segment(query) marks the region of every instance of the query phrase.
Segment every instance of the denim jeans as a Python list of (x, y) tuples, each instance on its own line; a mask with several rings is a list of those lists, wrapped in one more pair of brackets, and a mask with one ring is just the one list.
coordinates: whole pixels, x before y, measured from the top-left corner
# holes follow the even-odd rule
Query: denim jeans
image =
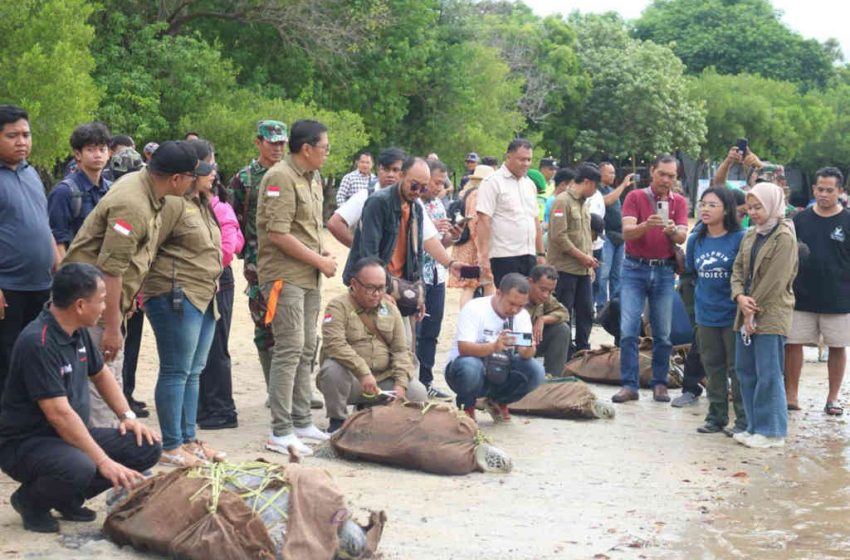
[(545, 376), (544, 368), (534, 359), (523, 359), (515, 355), (512, 359), (511, 369), (507, 379), (504, 383), (497, 385), (490, 384), (486, 381), (483, 358), (473, 357), (458, 357), (447, 365), (445, 374), (448, 385), (457, 394), (456, 401), (460, 408), (466, 408), (474, 406), (477, 398), (486, 396), (501, 404), (506, 404), (518, 401), (541, 384)]
[(598, 272), (598, 278), (600, 287), (596, 299), (596, 307), (601, 308), (608, 300), (618, 297), (619, 293), (622, 264), (625, 252), (625, 244), (614, 245), (610, 240), (606, 239), (603, 246), (602, 260)]
[(740, 385), (740, 391), (747, 419), (747, 432), (771, 437), (784, 437), (787, 433), (787, 404), (784, 383), (784, 349), (785, 337), (777, 334), (758, 334), (751, 336), (750, 345), (745, 345), (740, 334), (736, 332), (736, 362), (735, 366)]
[(445, 283), (425, 284), (425, 302), (427, 316), (417, 324), (416, 335), (416, 354), (419, 364), (419, 380), (425, 387), (430, 387), (433, 381), (433, 370), (437, 345), (444, 314), (445, 298)]
[(155, 402), (161, 430), (163, 449), (170, 450), (196, 439), (196, 423), (200, 375), (205, 366), (215, 330), (216, 323), (211, 303), (204, 311), (197, 309), (184, 295), (182, 313), (171, 310), (171, 297), (167, 294), (149, 299), (145, 304), (146, 313), (155, 335), (160, 363), (160, 369), (155, 391)]
[(671, 352), (670, 332), (672, 322), (674, 270), (672, 266), (652, 266), (624, 258), (622, 269), (620, 292), (621, 316), (621, 377), (622, 385), (636, 390), (639, 388), (639, 365), (638, 340), (645, 300), (649, 300), (649, 316), (653, 337), (652, 363), (653, 375), (651, 385), (661, 384), (666, 386)]

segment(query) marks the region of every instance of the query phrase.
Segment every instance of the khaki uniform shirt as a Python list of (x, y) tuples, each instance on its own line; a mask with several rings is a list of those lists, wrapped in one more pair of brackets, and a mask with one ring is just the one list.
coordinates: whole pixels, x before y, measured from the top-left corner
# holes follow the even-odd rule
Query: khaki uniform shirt
[(548, 299), (539, 304), (535, 305), (530, 302), (525, 306), (531, 317), (532, 324), (542, 317), (549, 315), (557, 317), (557, 324), (569, 321), (570, 317), (569, 311), (558, 301), (554, 295), (550, 295)]
[(268, 239), (270, 233), (291, 234), (310, 249), (318, 253), (322, 252), (323, 189), (319, 172), (307, 172), (299, 168), (289, 155), (267, 171), (260, 185), (257, 210), (257, 231), (259, 251), (258, 262), (259, 281), (263, 283), (272, 282), (280, 279), (305, 289), (318, 289), (321, 285), (319, 270), (284, 253)]
[(124, 175), (115, 183), (87, 217), (68, 250), (63, 262), (81, 262), (93, 264), (109, 276), (122, 276), (121, 312), (125, 314), (133, 309), (134, 299), (147, 275), (154, 256), (159, 232), (163, 200), (156, 197), (151, 176), (146, 169)]
[(554, 267), (559, 271), (575, 275), (588, 275), (590, 270), (570, 254), (570, 250), (576, 248), (589, 256), (592, 252), (592, 240), (589, 210), (585, 204), (585, 200), (569, 189), (556, 197), (551, 209), (549, 224), (549, 243), (547, 253), (547, 263)]
[(478, 190), (476, 205), (476, 211), (491, 217), (490, 259), (528, 255), (536, 255), (537, 219), (539, 211), (535, 184), (526, 176), (517, 179), (504, 165), (494, 174), (483, 180)]
[(221, 231), (205, 195), (183, 197), (167, 196), (161, 213), (162, 223), (158, 238), (156, 255), (143, 288), (144, 300), (169, 293), (173, 283), (183, 289), (186, 299), (203, 313), (215, 298), (217, 281), (223, 270), (221, 258)]
[(394, 303), (383, 300), (378, 307), (368, 313), (377, 329), (389, 343), (389, 346), (368, 330), (358, 315), (364, 312), (348, 293), (334, 298), (326, 307), (322, 327), (323, 341), (321, 355), (322, 360), (333, 359), (360, 379), (371, 373), (379, 381), (392, 378), (395, 384), (407, 388), (413, 367), (405, 334), (406, 324)]

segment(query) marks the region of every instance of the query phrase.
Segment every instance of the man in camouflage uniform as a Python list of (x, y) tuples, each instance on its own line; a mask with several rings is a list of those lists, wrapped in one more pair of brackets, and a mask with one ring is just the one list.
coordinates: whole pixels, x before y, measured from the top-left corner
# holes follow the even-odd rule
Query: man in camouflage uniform
[(282, 122), (274, 120), (263, 120), (258, 122), (255, 143), (259, 152), (259, 157), (253, 160), (232, 178), (228, 187), (229, 197), (236, 214), (245, 239), (245, 245), (239, 257), (244, 260), (244, 275), (248, 283), (247, 293), (249, 300), (249, 309), (255, 325), (254, 341), (257, 348), (266, 384), (268, 386), (270, 362), (271, 358), (270, 350), (274, 345), (271, 327), (263, 324), (266, 311), (266, 301), (259, 288), (257, 272), (257, 239), (256, 218), (257, 200), (260, 183), (267, 170), (282, 159), (288, 136), (287, 126)]

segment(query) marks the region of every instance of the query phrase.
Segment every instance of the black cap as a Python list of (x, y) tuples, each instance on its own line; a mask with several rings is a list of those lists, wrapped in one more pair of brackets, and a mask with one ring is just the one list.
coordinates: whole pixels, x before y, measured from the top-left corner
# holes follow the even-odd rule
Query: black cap
[(557, 168), (557, 163), (555, 159), (550, 157), (547, 157), (540, 160), (539, 168)]
[(199, 161), (195, 150), (185, 141), (166, 141), (160, 145), (158, 149), (154, 152), (148, 165), (152, 171), (162, 174), (196, 173)]

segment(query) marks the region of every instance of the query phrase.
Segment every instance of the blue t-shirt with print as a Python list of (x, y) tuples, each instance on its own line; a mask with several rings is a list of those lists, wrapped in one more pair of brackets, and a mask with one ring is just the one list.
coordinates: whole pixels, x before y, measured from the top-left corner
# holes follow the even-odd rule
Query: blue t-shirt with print
[(698, 232), (692, 233), (688, 239), (686, 249), (686, 268), (690, 271), (694, 271), (696, 280), (695, 295), (695, 318), (698, 325), (713, 327), (728, 327), (734, 323), (737, 307), (735, 302), (731, 300), (731, 278), (733, 265), (746, 230), (741, 230), (718, 237), (705, 236), (699, 239)]

